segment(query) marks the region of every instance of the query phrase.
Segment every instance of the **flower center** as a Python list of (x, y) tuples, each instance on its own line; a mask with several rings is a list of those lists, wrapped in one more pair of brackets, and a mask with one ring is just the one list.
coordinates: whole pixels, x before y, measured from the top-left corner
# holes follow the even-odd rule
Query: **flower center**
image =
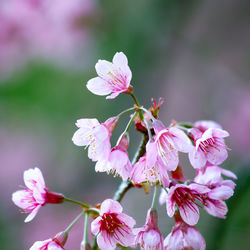
[(101, 231), (105, 231), (109, 233), (114, 233), (116, 229), (121, 227), (125, 225), (117, 218), (117, 214), (115, 213), (104, 213), (102, 217), (102, 219), (100, 229)]

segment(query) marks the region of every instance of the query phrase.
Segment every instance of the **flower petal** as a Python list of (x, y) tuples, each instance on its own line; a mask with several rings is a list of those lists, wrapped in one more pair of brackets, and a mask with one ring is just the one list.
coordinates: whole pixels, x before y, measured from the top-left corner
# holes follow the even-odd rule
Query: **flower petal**
[(109, 86), (108, 82), (103, 79), (99, 77), (97, 77), (90, 79), (87, 83), (86, 88), (87, 86), (88, 90), (94, 94), (102, 96), (107, 95), (111, 93), (110, 84)]

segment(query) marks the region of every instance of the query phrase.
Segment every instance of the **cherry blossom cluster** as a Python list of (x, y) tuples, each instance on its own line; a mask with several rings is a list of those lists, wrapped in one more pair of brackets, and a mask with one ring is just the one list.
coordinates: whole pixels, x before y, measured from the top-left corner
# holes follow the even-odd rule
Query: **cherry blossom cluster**
[[(153, 106), (147, 109), (140, 105), (134, 94), (131, 84), (132, 75), (127, 58), (124, 53), (120, 52), (114, 55), (113, 61), (99, 60), (96, 65), (96, 71), (98, 76), (88, 81), (87, 86), (88, 90), (97, 95), (106, 96), (106, 100), (116, 98), (120, 94), (130, 95), (135, 102), (133, 106), (112, 117), (101, 123), (95, 118), (85, 118), (77, 120), (76, 124), (78, 128), (72, 139), (74, 144), (78, 146), (88, 148), (88, 158), (95, 162), (95, 172), (105, 172), (122, 178), (122, 182), (112, 199), (109, 198), (94, 206), (68, 198), (61, 194), (52, 192), (46, 187), (41, 171), (37, 168), (28, 170), (24, 172), (25, 189), (15, 192), (12, 198), (13, 202), (29, 214), (25, 222), (31, 221), (41, 207), (49, 203), (59, 204), (65, 202), (70, 202), (81, 206), (82, 212), (65, 230), (48, 240), (36, 242), (30, 249), (63, 249), (69, 232), (76, 222), (85, 214), (84, 238), (81, 244), (81, 249), (92, 249), (111, 250), (117, 247), (128, 247), (135, 248), (139, 245), (141, 249), (172, 250), (178, 250), (190, 248), (197, 249), (205, 249), (206, 245), (203, 237), (196, 228), (199, 218), (199, 209), (204, 209), (210, 215), (225, 219), (228, 210), (225, 201), (233, 195), (235, 184), (231, 179), (237, 179), (234, 173), (219, 166), (228, 158), (228, 149), (224, 138), (230, 134), (214, 121), (200, 121), (193, 123), (180, 123), (173, 121), (167, 127), (158, 119), (160, 106), (164, 103), (160, 98), (158, 103), (153, 98)], [(135, 219), (124, 213), (120, 203), (129, 188), (143, 188), (148, 193), (150, 189), (154, 187), (154, 192), (151, 205), (148, 209), (145, 224), (141, 227), (135, 228), (136, 223)], [(160, 186), (162, 190), (158, 200), (161, 205), (166, 203), (166, 217), (174, 217), (175, 223), (170, 233), (164, 238), (158, 226), (157, 203), (157, 190)], [(127, 151), (129, 145), (129, 132), (133, 123), (137, 131), (142, 134), (142, 142), (132, 162)], [(190, 165), (196, 170), (195, 178), (187, 180), (182, 171), (179, 160), (179, 152), (188, 154)], [(131, 117), (113, 148), (110, 141), (112, 133), (119, 121), (120, 117), (129, 113)], [(92, 246), (88, 239), (88, 228), (89, 216), (93, 219), (91, 223), (91, 230), (94, 238)], [(224, 180), (224, 176), (231, 178)]]

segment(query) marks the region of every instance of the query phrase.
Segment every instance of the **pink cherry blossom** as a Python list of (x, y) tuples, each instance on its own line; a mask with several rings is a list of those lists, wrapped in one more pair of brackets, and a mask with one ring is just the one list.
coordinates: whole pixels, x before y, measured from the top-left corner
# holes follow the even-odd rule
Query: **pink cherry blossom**
[(214, 121), (208, 120), (202, 120), (198, 121), (194, 123), (194, 127), (198, 129), (203, 133), (208, 129), (211, 128), (215, 128), (222, 129), (222, 126), (221, 125)]
[(227, 157), (228, 155), (227, 151), (227, 147), (225, 143), (223, 138), (229, 136), (229, 134), (227, 131), (217, 128), (209, 128), (199, 137), (196, 136), (194, 143), (195, 145), (189, 153), (189, 159), (193, 167), (199, 169), (205, 166), (207, 162), (209, 162), (215, 165), (221, 164)]
[(95, 166), (96, 171), (104, 172), (105, 171), (109, 173), (113, 173), (122, 177), (123, 180), (127, 180), (130, 176), (131, 170), (132, 172), (132, 167), (131, 163), (129, 159), (127, 150), (129, 143), (129, 137), (127, 133), (121, 136), (118, 141), (116, 146), (111, 150), (107, 158), (100, 159), (96, 164), (96, 168)]
[(171, 233), (165, 238), (164, 243), (164, 249), (167, 250), (174, 250), (191, 249), (191, 248), (195, 250), (205, 250), (206, 246), (205, 240), (198, 230), (193, 226), (187, 225), (184, 221), (180, 220), (178, 221), (177, 221), (172, 229)]
[(49, 240), (42, 241), (38, 241), (34, 243), (30, 249), (31, 250), (53, 250), (51, 249), (56, 250), (63, 250), (64, 248), (62, 246), (52, 239), (47, 239)]
[(168, 194), (166, 198), (166, 206), (168, 215), (171, 217), (174, 215), (175, 211), (175, 206), (176, 204), (180, 212), (180, 214), (182, 218), (186, 223), (190, 225), (196, 225), (199, 219), (199, 211), (198, 207), (200, 206), (199, 203), (203, 203), (204, 202), (201, 196), (207, 193), (211, 190), (210, 189), (204, 185), (200, 185), (195, 183), (188, 185), (189, 186), (182, 184), (175, 184), (177, 185), (171, 187)]
[(100, 216), (95, 219), (91, 224), (91, 230), (94, 235), (97, 235), (97, 244), (101, 250), (111, 250), (115, 249), (117, 244), (124, 246), (132, 246), (134, 243), (135, 237), (133, 233), (132, 229), (136, 222), (133, 218), (121, 212), (123, 209), (119, 202), (110, 199), (106, 199), (106, 200), (102, 202), (100, 210)]
[(31, 221), (36, 215), (39, 209), (43, 206), (48, 203), (62, 203), (64, 198), (63, 195), (51, 192), (46, 188), (42, 173), (38, 167), (33, 169), (29, 169), (24, 172), (24, 182), (26, 186), (24, 190), (15, 191), (12, 195), (12, 201), (26, 213), (31, 213), (26, 217), (25, 222)]
[(191, 149), (192, 145), (190, 140), (184, 132), (176, 127), (165, 128), (163, 124), (158, 120), (153, 123), (153, 127), (155, 132), (155, 140), (154, 140), (156, 149), (152, 146), (148, 150), (147, 154), (151, 156), (152, 158), (152, 163), (154, 158), (162, 162), (162, 164), (166, 166), (168, 171), (172, 171), (176, 169), (178, 165), (179, 162), (178, 151), (183, 152), (189, 152)]
[(132, 77), (131, 71), (128, 65), (128, 61), (126, 55), (122, 52), (118, 52), (114, 55), (112, 63), (105, 60), (99, 60), (95, 66), (98, 76), (88, 81), (87, 88), (93, 93), (97, 95), (105, 95), (112, 94), (108, 96), (107, 95), (106, 99), (112, 99), (116, 97), (121, 93), (130, 93), (133, 87), (129, 85)]
[(231, 171), (225, 170), (217, 166), (208, 166), (203, 170), (199, 170), (197, 175), (194, 180), (197, 183), (205, 185), (210, 188), (210, 191), (206, 194), (202, 196), (204, 205), (205, 203), (204, 209), (210, 214), (217, 217), (221, 218), (225, 218), (225, 214), (227, 213), (227, 207), (225, 201), (233, 195), (235, 186), (234, 182), (230, 180), (224, 180), (221, 176), (222, 173), (225, 173), (225, 175), (229, 175), (230, 177), (237, 178)]
[(134, 229), (134, 232), (137, 236), (135, 242), (136, 246), (139, 242), (141, 249), (150, 250), (162, 250), (163, 248), (163, 238), (159, 230), (157, 221), (158, 219), (157, 211), (152, 209), (149, 209), (147, 214), (146, 221), (146, 222), (144, 226), (140, 228)]
[(68, 233), (64, 232), (62, 232), (58, 234), (52, 239), (50, 239), (43, 241), (38, 241), (34, 243), (30, 249), (31, 250), (64, 250), (64, 246), (66, 242), (68, 237)]
[[(155, 160), (153, 164), (150, 164), (149, 159), (152, 156), (149, 154), (147, 154), (142, 157), (141, 156), (139, 160), (133, 167), (131, 173), (131, 178), (135, 184), (138, 184), (144, 182), (154, 182), (159, 181), (157, 182), (162, 183), (164, 187), (168, 187), (169, 183), (169, 176), (168, 178), (167, 168), (160, 162), (156, 160)], [(150, 147), (150, 144), (148, 143), (146, 148)]]
[(75, 132), (72, 139), (74, 144), (78, 146), (82, 146), (89, 147), (88, 152), (88, 156), (92, 161), (96, 161), (100, 159), (107, 159), (111, 150), (110, 139), (112, 132), (117, 123), (118, 119), (117, 117), (112, 117), (105, 122), (100, 124), (97, 119), (83, 119), (77, 120), (76, 125), (79, 129)]

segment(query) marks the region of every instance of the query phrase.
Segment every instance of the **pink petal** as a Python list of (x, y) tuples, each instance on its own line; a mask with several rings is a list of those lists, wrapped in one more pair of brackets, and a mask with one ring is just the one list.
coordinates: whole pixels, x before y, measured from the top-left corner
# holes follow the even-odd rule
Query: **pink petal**
[(131, 228), (134, 227), (135, 223), (136, 225), (136, 221), (131, 217), (123, 213), (119, 213), (121, 214), (117, 215), (117, 217), (120, 221), (121, 219), (121, 222), (125, 222), (123, 223), (125, 224), (129, 227)]
[(101, 124), (99, 122), (97, 119), (93, 118), (91, 119), (78, 119), (76, 123), (76, 126), (79, 128), (93, 129), (95, 127)]
[(169, 127), (169, 132), (173, 135), (172, 138), (172, 140), (176, 149), (179, 151), (187, 153), (188, 152), (192, 149), (192, 144), (190, 140), (186, 134), (181, 130), (177, 128), (173, 127), (171, 127), (170, 129)]
[(26, 223), (31, 221), (36, 215), (38, 211), (41, 207), (41, 205), (37, 205), (39, 206), (35, 207), (35, 209), (28, 215), (24, 221)]
[(86, 88), (87, 86), (88, 90), (94, 94), (102, 96), (106, 95), (112, 92), (110, 86), (107, 81), (99, 77), (96, 77), (91, 79), (87, 82)]
[(213, 151), (208, 153), (207, 156), (208, 161), (215, 165), (218, 165), (225, 161), (225, 160), (228, 156), (228, 153), (226, 149), (221, 148), (219, 149), (213, 149)]
[(39, 183), (39, 185), (41, 185), (45, 187), (45, 184), (43, 176), (39, 168), (35, 168), (33, 169), (29, 169), (25, 171), (24, 172), (24, 182), (27, 187), (32, 190), (37, 183)]
[(100, 221), (102, 220), (101, 216), (97, 217), (91, 224), (91, 232), (95, 235), (97, 235), (99, 233), (100, 229)]
[(208, 197), (211, 199), (218, 200), (225, 200), (229, 198), (233, 195), (234, 192), (233, 191), (230, 187), (226, 186), (219, 186), (221, 187), (217, 187), (213, 189), (208, 193)]
[(213, 129), (213, 137), (224, 138), (224, 137), (228, 137), (229, 135), (230, 134), (226, 131), (221, 129)]
[(39, 241), (35, 242), (29, 250), (38, 250), (43, 247), (47, 245), (48, 243), (52, 241), (52, 239), (50, 239), (43, 241)]
[(22, 209), (26, 209), (31, 206), (31, 204), (29, 200), (27, 200), (27, 197), (31, 196), (30, 195), (28, 191), (24, 190), (19, 190), (15, 192), (12, 195), (12, 200), (16, 206), (20, 207)]
[(162, 205), (166, 202), (167, 196), (168, 195), (166, 191), (163, 189), (162, 189), (159, 197), (159, 201), (160, 205)]
[(196, 151), (196, 150), (194, 147), (193, 150), (189, 152), (189, 159), (191, 164), (194, 168), (199, 169), (205, 166), (206, 162), (206, 160), (205, 156), (203, 152)]
[(180, 214), (183, 220), (184, 221), (188, 224), (192, 226), (196, 224), (198, 224), (197, 223), (199, 219), (199, 210), (195, 204), (192, 204), (192, 207), (188, 207), (190, 206), (184, 204), (182, 207), (179, 207)]
[(114, 55), (113, 59), (113, 63), (118, 70), (121, 71), (122, 71), (123, 74), (127, 76), (127, 88), (131, 80), (132, 76), (131, 70), (130, 69), (128, 65), (128, 61), (126, 55), (122, 52), (118, 52)]
[(123, 92), (124, 91), (119, 91), (115, 92), (110, 95), (105, 98), (107, 99), (112, 99), (116, 98), (119, 94)]
[(106, 200), (102, 202), (100, 212), (101, 210), (100, 214), (103, 215), (105, 213), (117, 213), (117, 214), (121, 213), (123, 209), (119, 202), (115, 201), (111, 199), (106, 199)]
[(237, 177), (232, 171), (221, 168), (221, 173), (226, 176), (230, 178), (237, 179)]
[(48, 245), (47, 250), (63, 250), (63, 248), (54, 241), (51, 241)]
[(79, 128), (74, 134), (72, 138), (73, 143), (78, 146), (85, 146), (89, 145), (90, 141), (90, 135), (92, 134), (92, 130), (88, 128)]
[(97, 242), (98, 246), (101, 250), (112, 250), (116, 248), (116, 244), (113, 240), (112, 237), (105, 232), (101, 232), (103, 233), (98, 234), (97, 238)]
[(110, 74), (113, 70), (113, 64), (111, 62), (104, 60), (98, 60), (98, 61), (95, 66), (96, 71), (99, 77), (106, 81), (110, 80), (112, 77), (112, 75)]
[(155, 230), (153, 229), (152, 229), (148, 231), (143, 234), (143, 238), (145, 245), (146, 246), (150, 248), (151, 246), (151, 248), (155, 247), (155, 250), (157, 246), (161, 246), (161, 240), (162, 242), (161, 234)]
[(192, 247), (195, 250), (205, 250), (206, 246), (206, 244), (204, 239), (198, 230), (192, 227), (187, 227), (187, 232), (185, 238), (188, 247)]
[(193, 183), (188, 186), (188, 187), (193, 190), (197, 191), (197, 192), (202, 194), (207, 193), (211, 191), (211, 189), (204, 185), (200, 184)]
[(221, 218), (225, 219), (226, 218), (225, 216), (228, 210), (225, 202), (218, 200), (206, 200), (206, 206), (204, 206), (204, 209), (211, 215)]
[(158, 154), (157, 150), (156, 143), (152, 142), (149, 141), (146, 146), (146, 164), (149, 166), (154, 166), (157, 159)]

